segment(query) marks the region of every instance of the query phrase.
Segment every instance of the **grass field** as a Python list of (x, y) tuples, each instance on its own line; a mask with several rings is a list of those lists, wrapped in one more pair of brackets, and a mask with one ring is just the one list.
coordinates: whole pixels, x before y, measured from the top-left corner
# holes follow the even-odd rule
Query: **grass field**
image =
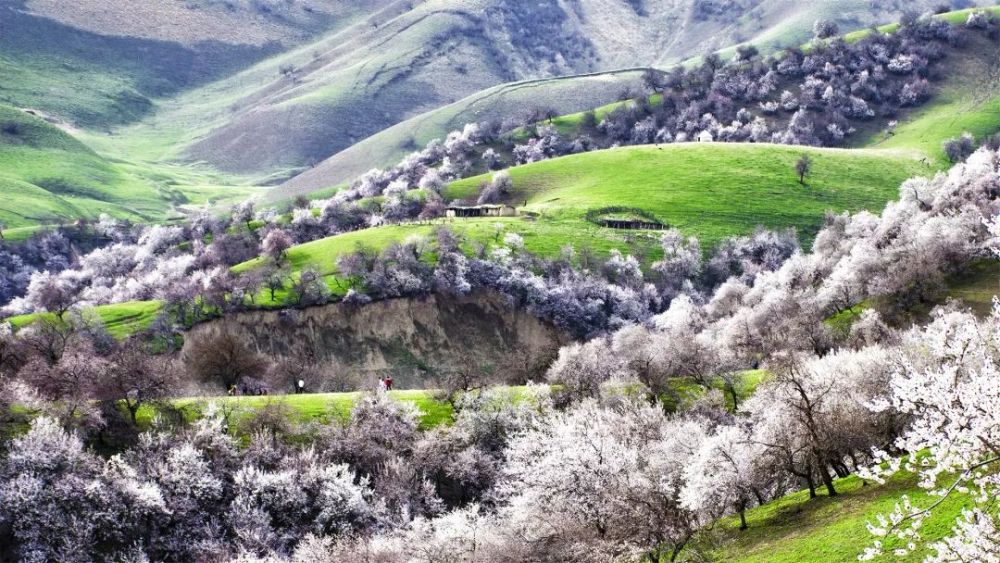
[[(245, 415), (273, 403), (281, 403), (288, 407), (297, 422), (326, 424), (345, 421), (356, 403), (364, 396), (365, 392), (344, 392), (292, 395), (202, 397), (173, 400), (173, 405), (185, 411), (188, 417), (199, 417), (210, 402)], [(436, 390), (392, 390), (388, 396), (394, 400), (412, 404), (421, 411), (420, 426), (424, 429), (450, 424), (453, 420), (454, 412), (452, 405), (436, 397)], [(704, 388), (691, 379), (678, 378), (671, 381), (672, 396), (663, 398), (665, 407), (670, 410), (696, 399), (704, 394)], [(741, 401), (749, 398), (768, 375), (763, 369), (743, 372), (736, 382), (736, 393)], [(528, 395), (528, 387), (502, 387), (503, 392), (518, 400)], [(144, 407), (139, 414), (141, 422), (147, 424), (155, 414), (154, 407)], [(719, 380), (712, 387), (722, 390), (723, 381)], [(732, 401), (727, 397), (727, 403), (732, 410)]]
[(168, 194), (159, 192), (155, 186), (121, 170), (109, 161), (99, 156), (72, 136), (40, 118), (8, 106), (0, 106), (0, 182), (5, 197), (0, 202), (0, 218), (13, 228), (85, 217), (96, 217), (99, 210), (134, 220), (164, 218)]
[[(717, 525), (712, 538), (700, 538), (709, 545), (716, 544), (709, 551), (713, 561), (756, 563), (796, 563), (804, 561), (844, 562), (857, 561), (857, 555), (875, 539), (867, 532), (866, 523), (877, 515), (890, 513), (905, 493), (917, 507), (927, 506), (937, 499), (918, 487), (914, 476), (900, 473), (883, 485), (862, 486), (862, 480), (854, 476), (837, 480), (835, 485), (840, 495), (829, 498), (821, 487), (819, 498), (809, 500), (807, 491), (797, 492), (747, 512), (748, 530), (740, 531), (738, 517), (728, 517)], [(957, 494), (948, 498), (922, 526), (922, 535), (929, 540), (935, 540), (949, 533), (962, 508), (970, 506), (967, 497)], [(919, 551), (906, 557), (884, 556), (879, 561), (921, 562), (928, 553)], [(894, 543), (886, 542), (887, 552), (898, 546)]]
[[(797, 227), (807, 241), (818, 229), (826, 211), (880, 210), (886, 202), (896, 197), (900, 183), (910, 177), (934, 172), (908, 152), (824, 149), (758, 144), (692, 143), (659, 146), (626, 147), (564, 157), (512, 168), (510, 172), (514, 185), (513, 202), (528, 201), (522, 211), (541, 214), (540, 222), (571, 223), (583, 228), (583, 213), (609, 206), (637, 207), (653, 214), (663, 223), (700, 239), (708, 248), (727, 236), (749, 233), (758, 226), (773, 228)], [(453, 183), (448, 189), (447, 197), (469, 197), (487, 177), (475, 177)], [(804, 186), (798, 183), (793, 164), (804, 153), (813, 159), (813, 172)]]
[[(162, 305), (157, 301), (140, 301), (98, 306), (84, 311), (85, 315), (93, 314), (100, 319), (109, 333), (117, 339), (121, 339), (149, 327), (160, 313)], [(42, 318), (55, 319), (54, 314), (43, 313), (18, 316), (6, 319), (14, 329), (20, 329)]]
[[(336, 257), (355, 251), (361, 244), (377, 249), (414, 236), (430, 236), (437, 225), (444, 225), (463, 236), (469, 250), (475, 242), (488, 246), (498, 241), (498, 228), (522, 235), (527, 251), (552, 258), (570, 244), (578, 251), (589, 249), (602, 258), (613, 249), (643, 257), (647, 265), (660, 257), (659, 232), (610, 229), (586, 220), (586, 213), (610, 206), (636, 207), (652, 214), (662, 223), (699, 239), (706, 251), (725, 237), (750, 233), (759, 226), (775, 229), (795, 227), (806, 245), (821, 225), (826, 211), (879, 211), (887, 201), (896, 198), (900, 182), (912, 176), (934, 172), (906, 151), (824, 149), (755, 144), (691, 143), (654, 146), (626, 147), (557, 158), (510, 169), (514, 188), (509, 200), (518, 206), (521, 217), (441, 220), (433, 223), (384, 226), (334, 236), (290, 248), (286, 256), (294, 273), (309, 265), (326, 277), (333, 292), (343, 294), (347, 287), (334, 277)], [(487, 175), (453, 182), (445, 192), (446, 199), (473, 198)], [(813, 173), (803, 187), (794, 174), (794, 162), (805, 152), (814, 160)], [(261, 258), (233, 268), (241, 273), (262, 264)]]
[(74, 136), (42, 118), (8, 106), (0, 105), (0, 191), (4, 196), (0, 203), (0, 218), (8, 227), (25, 233), (38, 225), (65, 223), (81, 219), (95, 219), (102, 213), (137, 222), (164, 221), (180, 217), (183, 208), (240, 201), (262, 190), (244, 185), (233, 186), (233, 179), (203, 173), (192, 167), (166, 163), (148, 166), (107, 158), (97, 153)]
[[(174, 405), (184, 411), (186, 417), (199, 417), (210, 401), (227, 410), (235, 411), (234, 423), (253, 412), (271, 403), (282, 403), (288, 407), (295, 418), (296, 422), (307, 423), (311, 422), (324, 424), (347, 421), (353, 406), (365, 395), (360, 392), (334, 393), (291, 395), (198, 398), (174, 400)], [(420, 390), (389, 391), (389, 397), (394, 400), (412, 404), (421, 410), (420, 423), (421, 429), (427, 429), (450, 423), (454, 414), (452, 406), (435, 398), (432, 391)], [(155, 415), (155, 408), (146, 406), (141, 409), (138, 416), (141, 424), (148, 425)]]
[(560, 113), (570, 114), (617, 99), (623, 89), (639, 87), (641, 72), (636, 70), (624, 70), (604, 73), (523, 81), (496, 86), (474, 94), (452, 103), (406, 120), (354, 144), (270, 192), (267, 197), (273, 201), (288, 199), (298, 194), (307, 194), (312, 198), (320, 198), (324, 187), (351, 180), (370, 169), (395, 165), (416, 147), (422, 147), (435, 138), (444, 138), (449, 132), (462, 129), (466, 123), (499, 120), (524, 113), (526, 108), (539, 107), (551, 108)]

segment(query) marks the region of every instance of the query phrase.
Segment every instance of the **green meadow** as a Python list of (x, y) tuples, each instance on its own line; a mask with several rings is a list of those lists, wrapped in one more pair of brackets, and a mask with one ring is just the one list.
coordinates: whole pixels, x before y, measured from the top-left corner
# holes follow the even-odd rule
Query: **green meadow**
[[(829, 497), (821, 486), (817, 498), (810, 499), (807, 491), (799, 491), (747, 511), (748, 530), (739, 530), (739, 518), (731, 515), (695, 541), (710, 555), (712, 561), (751, 563), (797, 563), (803, 561), (845, 562), (856, 561), (859, 554), (876, 539), (867, 531), (866, 522), (874, 522), (877, 515), (890, 513), (905, 494), (916, 507), (925, 507), (939, 499), (918, 487), (916, 476), (901, 472), (882, 485), (864, 482), (856, 476), (835, 480), (838, 496)], [(949, 534), (963, 508), (972, 507), (968, 497), (956, 493), (945, 500), (923, 524), (921, 533), (925, 539), (935, 540)], [(890, 538), (885, 544), (887, 554), (876, 561), (914, 563), (923, 561), (929, 550), (920, 550), (904, 557), (893, 556), (892, 550), (900, 546)]]

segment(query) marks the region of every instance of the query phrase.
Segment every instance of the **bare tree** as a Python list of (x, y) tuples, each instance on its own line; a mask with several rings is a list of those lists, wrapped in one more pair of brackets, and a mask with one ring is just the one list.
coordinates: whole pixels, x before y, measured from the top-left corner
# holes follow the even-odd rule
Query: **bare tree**
[(798, 176), (800, 184), (805, 185), (805, 178), (811, 174), (812, 166), (812, 160), (810, 156), (806, 154), (802, 154), (796, 162), (795, 167), (796, 173)]
[(189, 336), (190, 340), (183, 353), (182, 358), (185, 367), (190, 375), (204, 382), (220, 384), (227, 388), (237, 384), (246, 379), (256, 379), (262, 377), (267, 371), (269, 363), (265, 357), (250, 348), (247, 343), (247, 335), (236, 331), (219, 330)]
[(96, 394), (99, 399), (120, 402), (126, 409), (133, 425), (137, 425), (138, 412), (145, 405), (170, 396), (176, 388), (180, 378), (176, 364), (166, 356), (155, 356), (137, 340), (131, 340), (116, 348), (107, 359), (107, 366), (102, 371), (96, 382)]

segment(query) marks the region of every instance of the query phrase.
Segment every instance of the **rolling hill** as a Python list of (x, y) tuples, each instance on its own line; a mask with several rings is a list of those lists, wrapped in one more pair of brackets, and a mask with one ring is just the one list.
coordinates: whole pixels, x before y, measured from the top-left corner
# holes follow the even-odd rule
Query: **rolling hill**
[(0, 106), (0, 181), (3, 185), (4, 199), (0, 204), (0, 219), (13, 228), (48, 222), (68, 221), (81, 217), (96, 217), (99, 211), (113, 212), (120, 216), (137, 220), (148, 220), (155, 217), (162, 218), (168, 200), (179, 195), (159, 192), (151, 186), (124, 172), (68, 134), (39, 117), (5, 106)]
[(38, 225), (92, 218), (103, 212), (134, 221), (160, 221), (176, 217), (180, 208), (214, 202), (239, 201), (257, 192), (241, 179), (219, 175), (204, 167), (122, 159), (122, 152), (99, 143), (109, 130), (153, 115), (160, 100), (230, 74), (320, 33), (346, 26), (376, 4), (349, 0), (338, 2), (281, 2), (193, 0), (186, 2), (151, 2), (123, 3), (94, 0), (66, 3), (47, 0), (0, 0), (0, 73), (4, 78), (0, 91), (0, 183), (6, 198), (0, 205), (0, 220), (12, 228), (11, 237), (27, 236)]
[[(853, 0), (846, 3), (807, 5), (787, 0), (702, 0), (626, 2), (583, 0), (569, 4), (552, 0), (525, 4), (501, 0), (434, 0), (416, 4), (397, 2), (373, 6), (367, 17), (221, 80), (158, 103), (157, 112), (135, 126), (114, 130), (113, 146), (129, 159), (203, 162), (223, 172), (251, 176), (268, 183), (286, 179), (394, 125), (503, 83), (650, 65), (669, 65), (737, 42), (758, 40), (762, 44), (795, 44), (807, 38), (816, 17), (831, 17), (852, 28), (897, 17), (902, 6)], [(324, 170), (363, 158), (366, 167), (387, 165), (399, 153), (380, 148), (372, 154), (364, 147), (342, 156)], [(443, 134), (456, 120), (451, 115), (434, 119), (442, 125), (391, 134), (396, 146)], [(540, 95), (541, 100), (559, 98), (561, 86), (553, 81), (554, 92)], [(907, 6), (926, 9), (934, 3), (921, 1)], [(333, 175), (342, 179), (350, 174), (337, 171)]]
[[(931, 171), (905, 151), (882, 151), (804, 148), (761, 144), (691, 143), (659, 146), (624, 147), (549, 160), (509, 169), (514, 186), (510, 202), (527, 202), (522, 212), (539, 215), (538, 223), (569, 224), (586, 231), (584, 213), (614, 206), (638, 208), (656, 217), (663, 225), (678, 228), (712, 246), (723, 237), (751, 232), (758, 225), (770, 228), (796, 227), (806, 239), (820, 227), (825, 210), (877, 210), (896, 196), (898, 186), (904, 179)], [(476, 193), (477, 186), (488, 177), (473, 177), (453, 183), (445, 194), (460, 199)], [(796, 159), (806, 153), (813, 159), (813, 175), (802, 186), (793, 172)]]
[(501, 85), (471, 95), (459, 101), (412, 118), (375, 134), (341, 151), (305, 172), (296, 176), (270, 192), (268, 198), (277, 201), (349, 181), (372, 168), (394, 164), (416, 148), (425, 146), (427, 142), (435, 138), (442, 138), (450, 132), (461, 129), (465, 124), (525, 117), (536, 108), (550, 109), (560, 114), (568, 114), (614, 102), (624, 91), (637, 92), (641, 87), (641, 70), (625, 70), (584, 75), (525, 81)]
[(69, 3), (52, 0), (0, 0), (0, 74), (5, 77), (0, 103), (42, 110), (70, 123), (101, 130), (140, 119), (154, 111), (156, 100), (228, 75), (320, 33), (345, 25), (356, 19), (366, 6), (376, 7), (378, 2), (300, 0), (293, 2), (191, 0), (186, 2), (159, 1), (122, 3), (105, 0), (83, 0)]
[[(626, 147), (573, 155), (512, 168), (513, 190), (509, 200), (517, 205), (521, 217), (442, 220), (430, 223), (377, 227), (338, 235), (290, 248), (287, 255), (294, 270), (312, 266), (325, 276), (334, 291), (342, 294), (346, 288), (335, 279), (335, 259), (363, 244), (377, 249), (412, 236), (429, 236), (437, 226), (444, 225), (463, 235), (470, 247), (474, 241), (489, 245), (496, 237), (497, 225), (523, 236), (527, 250), (545, 256), (556, 256), (568, 244), (580, 251), (587, 248), (604, 257), (614, 248), (644, 256), (647, 264), (659, 256), (658, 231), (631, 231), (606, 228), (588, 220), (587, 213), (615, 206), (638, 208), (656, 217), (663, 224), (699, 238), (706, 250), (727, 236), (747, 234), (759, 226), (777, 229), (795, 227), (806, 244), (822, 223), (826, 211), (880, 210), (887, 201), (896, 197), (900, 182), (912, 176), (934, 172), (909, 151), (825, 149), (756, 144), (695, 143), (670, 145)], [(454, 182), (445, 191), (446, 198), (463, 198), (475, 193), (484, 176)], [(794, 173), (794, 161), (805, 152), (814, 160), (814, 173), (805, 186), (799, 184)], [(237, 272), (256, 267), (260, 259), (235, 267)]]
[(139, 222), (162, 221), (177, 217), (179, 207), (216, 201), (235, 201), (249, 196), (256, 190), (246, 187), (233, 187), (229, 189), (198, 185), (203, 179), (189, 178), (191, 184), (183, 184), (184, 177), (139, 167), (101, 156), (72, 135), (43, 118), (36, 112), (27, 112), (0, 104), (0, 185), (5, 196), (0, 203), (0, 220), (13, 229), (85, 219), (94, 219), (102, 213)]
[[(612, 248), (634, 251), (650, 260), (657, 258), (656, 233), (631, 233), (603, 228), (589, 221), (586, 214), (615, 206), (639, 209), (656, 218), (659, 222), (698, 237), (707, 248), (727, 236), (747, 233), (759, 225), (773, 228), (796, 227), (806, 244), (819, 225), (826, 210), (880, 210), (886, 201), (895, 198), (900, 181), (915, 175), (931, 175), (950, 166), (942, 151), (941, 142), (969, 130), (979, 138), (1000, 130), (1000, 80), (992, 44), (976, 43), (955, 64), (937, 88), (933, 100), (921, 109), (903, 111), (891, 135), (881, 130), (860, 133), (856, 138), (856, 149), (821, 150), (771, 145), (682, 144), (657, 147), (629, 147), (568, 156), (510, 169), (514, 187), (508, 200), (530, 219), (465, 219), (447, 223), (473, 240), (488, 241), (495, 236), (495, 223), (522, 235), (529, 251), (552, 256), (568, 243), (604, 254)], [(428, 225), (401, 225), (344, 234), (294, 248), (290, 255), (296, 268), (310, 264), (330, 276), (335, 257), (363, 243), (377, 247), (432, 230)], [(486, 175), (456, 181), (444, 192), (445, 199), (473, 199), (480, 184), (490, 178)], [(320, 171), (338, 168), (324, 165), (275, 191), (282, 196), (305, 192), (324, 178)], [(807, 151), (817, 163), (808, 186), (800, 186), (790, 172), (797, 157)], [(554, 122), (563, 133), (572, 134), (580, 127), (581, 113), (556, 118)], [(961, 23), (966, 12), (942, 16)], [(433, 112), (424, 118), (435, 119), (444, 112)], [(388, 132), (376, 138), (392, 142)]]
[[(611, 206), (637, 207), (666, 225), (698, 237), (707, 248), (727, 236), (748, 233), (758, 226), (773, 228), (796, 227), (805, 244), (821, 223), (826, 210), (877, 210), (896, 195), (900, 181), (914, 175), (931, 174), (946, 166), (940, 151), (940, 141), (975, 126), (977, 134), (1000, 129), (1000, 114), (996, 110), (994, 61), (981, 52), (960, 63), (960, 68), (942, 85), (939, 96), (922, 109), (901, 115), (894, 137), (886, 138), (874, 132), (858, 145), (879, 147), (847, 150), (813, 149), (772, 145), (682, 144), (653, 147), (628, 147), (570, 156), (511, 169), (515, 186), (509, 200), (523, 209), (519, 218), (458, 220), (446, 223), (471, 241), (488, 242), (496, 238), (497, 223), (523, 236), (528, 250), (551, 257), (569, 243), (605, 255), (614, 247), (646, 257), (647, 264), (658, 256), (658, 232), (633, 232), (604, 228), (589, 220), (587, 215)], [(311, 264), (325, 274), (335, 291), (343, 292), (332, 276), (336, 257), (363, 244), (377, 248), (413, 235), (428, 235), (436, 225), (416, 224), (381, 227), (343, 234), (292, 248), (288, 255), (295, 269)], [(546, 92), (552, 83), (564, 88), (567, 94), (606, 80), (604, 75), (497, 87), (480, 98), (475, 96), (440, 111), (421, 116), (408, 131), (430, 131), (446, 127), (495, 104), (511, 108), (536, 94), (536, 83)], [(794, 160), (805, 151), (814, 156), (814, 172), (806, 186), (799, 185), (792, 171)], [(457, 181), (445, 191), (446, 198), (466, 198), (474, 194), (484, 176)], [(398, 150), (391, 143), (410, 134), (391, 130), (384, 133), (385, 145), (374, 142), (360, 146), (354, 155), (362, 159), (366, 149)], [(95, 146), (107, 148), (127, 137), (109, 139), (81, 131), (80, 136)], [(188, 175), (192, 185), (201, 177), (186, 165), (162, 165), (171, 174)], [(561, 130), (570, 130), (580, 122), (578, 114), (555, 119)], [(115, 161), (124, 170), (141, 170), (143, 165), (130, 161)], [(122, 316), (111, 306), (101, 313), (115, 323)], [(162, 124), (166, 127), (184, 129), (188, 123)], [(155, 143), (137, 150), (167, 146), (149, 137)], [(239, 272), (254, 266), (253, 262), (236, 267)], [(204, 193), (220, 194), (217, 188), (204, 188)]]
[[(783, 0), (703, 0), (624, 2), (585, 0), (570, 4), (549, 0), (528, 5), (502, 0), (358, 1), (193, 0), (183, 3), (156, 1), (134, 6), (100, 0), (86, 0), (67, 6), (52, 0), (0, 0), (0, 72), (9, 78), (0, 90), (0, 103), (33, 110), (73, 129), (72, 134), (102, 155), (125, 164), (135, 174), (174, 177), (173, 183), (212, 190), (233, 185), (276, 184), (323, 161), (320, 167), (289, 183), (290, 194), (321, 184), (334, 185), (367, 168), (389, 164), (404, 152), (469, 121), (497, 118), (529, 103), (570, 113), (615, 100), (624, 88), (635, 88), (636, 73), (603, 71), (647, 65), (664, 66), (735, 43), (751, 41), (762, 46), (799, 43), (808, 37), (813, 20), (824, 16), (853, 27), (897, 17), (902, 5), (858, 1), (811, 5)], [(545, 78), (580, 73), (597, 75), (559, 80)], [(908, 7), (927, 8), (934, 3), (922, 0)]]
[[(581, 134), (592, 136), (598, 133), (581, 127), (585, 111), (594, 109), (598, 118), (622, 104), (613, 97), (628, 88), (632, 93), (641, 91), (641, 69), (520, 82), (496, 87), (400, 123), (354, 145), (279, 186), (269, 197), (274, 202), (332, 187), (351, 179), (370, 169), (397, 163), (401, 157), (435, 137), (442, 138), (447, 132), (460, 129), (465, 123), (502, 120), (506, 117), (529, 114), (531, 109), (542, 108), (563, 114), (551, 120), (563, 136), (572, 138)], [(972, 38), (971, 42), (953, 55), (957, 64), (950, 67), (935, 85), (935, 102), (916, 111), (904, 108), (897, 120), (905, 125), (894, 131), (895, 139), (886, 139), (883, 133), (886, 120), (874, 120), (858, 125), (862, 130), (851, 140), (853, 147), (878, 146), (919, 149), (938, 165), (947, 166), (940, 144), (941, 139), (958, 136), (967, 130), (981, 137), (996, 128), (998, 78), (995, 57), (995, 45), (983, 38)], [(970, 9), (936, 16), (958, 24), (964, 23)], [(861, 38), (867, 31), (858, 31), (845, 35), (849, 42)], [(889, 24), (881, 27), (882, 31), (891, 32), (897, 25)], [(927, 142), (921, 143), (911, 137), (925, 136)], [(583, 106), (588, 99), (597, 102)], [(913, 127), (927, 129), (923, 134)], [(918, 125), (907, 126), (912, 121)]]

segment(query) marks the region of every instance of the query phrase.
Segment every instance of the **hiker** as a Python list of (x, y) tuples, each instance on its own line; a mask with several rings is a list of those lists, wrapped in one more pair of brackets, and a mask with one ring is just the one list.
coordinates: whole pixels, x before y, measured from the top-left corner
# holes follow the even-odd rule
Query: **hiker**
[(297, 381), (296, 388), (296, 394), (303, 394), (305, 391), (305, 384), (304, 380), (300, 379)]
[(391, 391), (393, 386), (393, 380), (391, 376), (387, 376), (384, 381), (384, 384), (386, 391)]

